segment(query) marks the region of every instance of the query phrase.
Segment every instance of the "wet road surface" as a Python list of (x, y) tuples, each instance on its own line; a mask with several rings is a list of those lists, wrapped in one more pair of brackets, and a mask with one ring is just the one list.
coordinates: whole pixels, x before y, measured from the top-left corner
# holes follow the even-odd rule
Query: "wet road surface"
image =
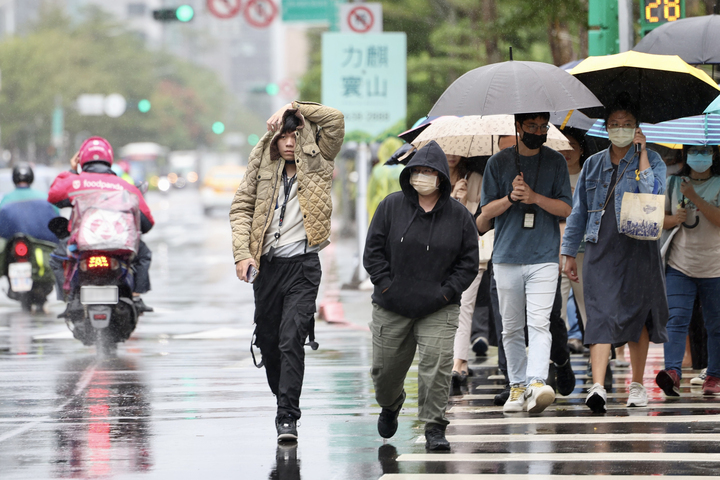
[[(298, 446), (276, 446), (274, 401), (261, 370), (254, 368), (249, 352), (253, 309), (251, 288), (235, 279), (227, 216), (204, 217), (195, 191), (176, 191), (167, 196), (148, 196), (158, 225), (145, 239), (153, 251), (153, 291), (144, 298), (157, 312), (142, 317), (133, 338), (119, 347), (117, 358), (96, 360), (94, 348), (82, 346), (55, 316), (65, 308), (60, 302), (50, 301), (50, 314), (23, 314), (18, 304), (0, 294), (0, 479), (99, 478), (379, 479), (561, 478), (565, 475), (678, 475), (684, 477), (720, 475), (720, 398), (702, 396), (699, 388), (688, 385), (693, 373), (685, 372), (681, 399), (667, 401), (657, 388), (651, 389), (649, 408), (626, 409), (627, 369), (614, 368), (614, 389), (609, 394), (609, 413), (592, 416), (584, 405), (585, 357), (572, 356), (579, 387), (538, 416), (504, 416), (491, 400), (502, 389), (491, 357), (475, 361), (469, 387), (452, 393), (447, 435), (454, 449), (448, 454), (425, 455), (421, 424), (417, 420), (417, 368), (409, 372), (406, 388), (408, 395), (397, 435), (385, 445), (376, 430), (377, 413), (369, 372), (371, 345), (367, 326), (370, 310), (369, 293), (339, 290), (356, 261), (351, 242), (339, 241), (322, 253), (324, 275), (320, 298), (337, 298), (343, 305), (345, 324), (316, 323), (319, 351), (308, 351)], [(653, 347), (646, 373), (646, 386), (654, 385), (654, 375), (662, 366), (662, 348)]]

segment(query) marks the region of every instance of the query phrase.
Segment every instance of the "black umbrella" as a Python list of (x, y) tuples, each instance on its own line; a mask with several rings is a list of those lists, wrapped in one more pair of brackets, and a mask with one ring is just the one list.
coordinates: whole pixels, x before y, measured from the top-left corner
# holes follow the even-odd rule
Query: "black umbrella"
[(580, 82), (565, 71), (553, 65), (540, 62), (510, 60), (510, 61), (487, 65), (467, 72), (447, 88), (428, 115), (430, 117), (445, 115), (487, 115), (566, 111), (574, 109), (580, 110), (602, 106), (601, 102)]
[(653, 30), (644, 37), (633, 49), (638, 52), (669, 55), (677, 55), (689, 64), (720, 64), (720, 15), (710, 15), (698, 17), (691, 17), (667, 23)]

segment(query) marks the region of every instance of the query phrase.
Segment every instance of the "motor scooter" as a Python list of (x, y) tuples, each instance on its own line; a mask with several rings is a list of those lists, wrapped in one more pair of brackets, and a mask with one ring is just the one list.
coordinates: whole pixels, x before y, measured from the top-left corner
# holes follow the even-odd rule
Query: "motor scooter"
[(4, 261), (2, 265), (2, 275), (7, 275), (9, 282), (8, 297), (21, 303), (21, 308), (25, 311), (30, 312), (34, 304), (41, 311), (46, 301), (46, 297), (51, 293), (54, 283), (54, 277), (49, 264), (49, 255), (57, 245), (47, 241), (37, 239), (22, 233), (18, 233), (5, 242), (4, 252)]

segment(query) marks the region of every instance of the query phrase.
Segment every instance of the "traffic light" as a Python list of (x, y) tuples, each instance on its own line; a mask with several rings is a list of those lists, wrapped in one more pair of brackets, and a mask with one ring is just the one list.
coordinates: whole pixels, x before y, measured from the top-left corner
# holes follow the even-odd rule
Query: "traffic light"
[(213, 133), (219, 135), (225, 132), (225, 126), (223, 122), (218, 121), (218, 122), (213, 123), (212, 128)]
[(588, 12), (588, 24), (590, 28), (588, 35), (588, 52), (590, 56), (598, 56), (619, 53), (619, 35), (618, 12), (618, 4), (617, 0), (590, 0)]
[(278, 94), (280, 89), (278, 84), (276, 83), (269, 83), (265, 88), (265, 92), (269, 95), (274, 96)]
[(171, 21), (190, 22), (194, 17), (194, 8), (188, 5), (183, 5), (173, 8), (164, 8), (153, 10), (153, 19), (160, 21)]
[(148, 99), (143, 99), (138, 102), (138, 110), (142, 113), (148, 113), (151, 109), (151, 103)]

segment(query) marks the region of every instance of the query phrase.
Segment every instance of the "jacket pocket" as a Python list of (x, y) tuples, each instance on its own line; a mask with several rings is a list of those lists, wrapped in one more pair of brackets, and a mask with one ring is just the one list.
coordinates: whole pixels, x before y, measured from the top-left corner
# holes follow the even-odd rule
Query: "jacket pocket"
[(304, 159), (307, 163), (308, 171), (313, 172), (321, 172), (323, 169), (323, 159), (318, 146), (314, 143), (310, 143), (302, 147), (303, 155)]

